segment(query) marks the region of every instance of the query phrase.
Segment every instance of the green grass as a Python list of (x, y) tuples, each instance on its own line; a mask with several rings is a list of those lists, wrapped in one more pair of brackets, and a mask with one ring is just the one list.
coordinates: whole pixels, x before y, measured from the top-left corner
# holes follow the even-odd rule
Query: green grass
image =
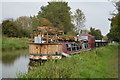
[(92, 50), (80, 53), (80, 54), (73, 55), (69, 58), (64, 58), (61, 60), (57, 60), (57, 62), (53, 60), (45, 63), (46, 64), (42, 66), (38, 66), (34, 71), (30, 71), (28, 74), (24, 74), (19, 76), (21, 78), (117, 78), (118, 73), (117, 66), (118, 62), (117, 61), (118, 57), (117, 50), (118, 45), (109, 45), (109, 46), (97, 48), (97, 49)]
[(24, 49), (28, 48), (28, 44), (29, 46), (28, 42), (28, 38), (14, 38), (2, 37), (2, 48), (3, 52), (5, 50), (11, 50), (20, 49)]

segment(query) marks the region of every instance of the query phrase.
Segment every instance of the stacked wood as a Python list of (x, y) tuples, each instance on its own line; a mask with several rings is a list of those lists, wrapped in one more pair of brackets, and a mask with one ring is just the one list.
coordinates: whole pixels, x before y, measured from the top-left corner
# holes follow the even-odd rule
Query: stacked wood
[(33, 36), (32, 37), (33, 39), (35, 35), (36, 36), (41, 35), (44, 41), (45, 39), (46, 43), (58, 43), (58, 41), (59, 35), (63, 35), (65, 33), (61, 30), (57, 30), (59, 29), (53, 27), (49, 27), (43, 26), (45, 27), (38, 27), (32, 31), (34, 32), (32, 34)]
[(59, 29), (52, 27), (44, 26), (42, 27), (38, 27), (32, 31), (37, 31), (45, 34), (49, 33), (50, 34), (63, 34), (65, 33), (61, 30), (57, 30)]
[(58, 43), (60, 41), (75, 41), (75, 36), (67, 35), (66, 36), (62, 30), (58, 30), (57, 28), (51, 27), (47, 26), (49, 27), (46, 26), (42, 27), (38, 27), (32, 31), (35, 31), (33, 32), (33, 36), (42, 35), (44, 41), (45, 39), (46, 43)]

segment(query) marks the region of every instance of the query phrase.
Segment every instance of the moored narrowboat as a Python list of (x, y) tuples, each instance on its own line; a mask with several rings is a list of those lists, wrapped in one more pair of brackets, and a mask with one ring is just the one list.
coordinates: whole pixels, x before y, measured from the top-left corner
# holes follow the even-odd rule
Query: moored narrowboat
[(30, 39), (29, 51), (30, 55), (29, 58), (32, 60), (42, 60), (57, 59), (61, 59), (63, 55), (64, 56), (68, 56), (72, 54), (79, 53), (83, 51), (85, 51), (95, 48), (95, 43), (94, 36), (93, 36), (89, 34), (80, 34), (76, 36), (65, 35), (63, 31), (56, 29), (58, 28), (48, 27), (37, 27), (37, 28), (33, 30), (32, 37), (31, 41)]

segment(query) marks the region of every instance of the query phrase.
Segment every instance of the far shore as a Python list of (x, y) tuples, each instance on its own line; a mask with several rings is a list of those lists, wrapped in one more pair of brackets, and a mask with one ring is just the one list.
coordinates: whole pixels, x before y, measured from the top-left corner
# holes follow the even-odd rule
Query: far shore
[(29, 38), (20, 38), (6, 37), (2, 37), (2, 51), (11, 50), (15, 50), (24, 49), (28, 49), (29, 44), (28, 39)]

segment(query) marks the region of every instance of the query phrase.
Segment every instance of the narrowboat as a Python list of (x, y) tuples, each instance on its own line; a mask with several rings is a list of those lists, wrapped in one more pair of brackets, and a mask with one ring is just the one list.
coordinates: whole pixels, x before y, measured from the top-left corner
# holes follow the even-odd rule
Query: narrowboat
[(63, 31), (56, 29), (58, 28), (48, 27), (36, 27), (38, 28), (34, 29), (32, 35), (31, 34), (32, 39), (30, 40), (29, 49), (30, 56), (28, 57), (32, 60), (42, 60), (57, 59), (61, 59), (63, 55), (64, 56), (68, 56), (72, 54), (79, 53), (83, 51), (88, 51), (86, 50), (94, 49), (95, 47), (95, 41), (94, 36), (93, 36), (89, 34), (79, 34), (76, 36), (65, 35)]

